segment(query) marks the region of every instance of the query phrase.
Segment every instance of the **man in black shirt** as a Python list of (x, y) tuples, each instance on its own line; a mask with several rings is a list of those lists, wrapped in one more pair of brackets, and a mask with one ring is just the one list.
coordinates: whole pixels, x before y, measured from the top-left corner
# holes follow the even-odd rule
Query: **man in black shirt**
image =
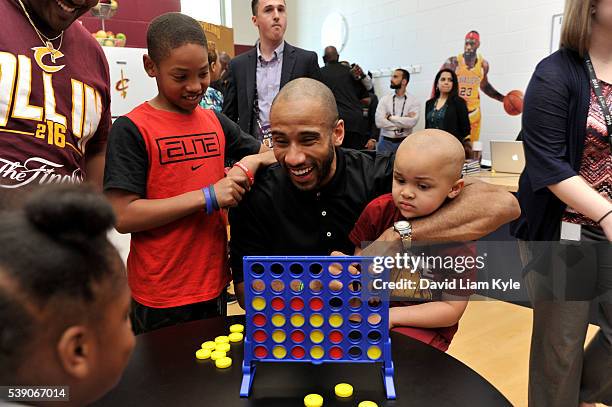
[[(354, 248), (348, 236), (360, 214), (369, 202), (380, 195), (391, 191), (394, 156), (340, 148), (345, 133), (343, 121), (339, 119), (333, 94), (325, 85), (315, 80), (304, 78), (289, 82), (278, 94), (271, 108), (271, 125), (274, 150), (278, 163), (258, 172), (255, 183), (238, 207), (230, 210), (231, 237), (230, 248), (233, 277), (239, 299), (243, 306), (243, 256), (266, 255), (327, 255), (336, 250), (351, 254)], [(467, 182), (463, 193), (428, 217), (412, 221), (412, 239), (430, 241), (461, 241), (478, 239), (519, 216), (520, 210), (516, 199), (502, 188), (479, 182)], [(399, 235), (391, 228), (382, 235), (384, 240), (399, 240)]]
[(368, 137), (367, 121), (363, 116), (363, 112), (361, 100), (369, 97), (369, 93), (360, 80), (356, 79), (351, 72), (351, 67), (339, 63), (339, 55), (335, 47), (329, 46), (325, 48), (323, 59), (326, 65), (321, 70), (321, 76), (322, 80), (331, 90), (335, 98), (340, 118), (344, 121), (345, 135), (342, 147), (351, 148), (361, 150), (366, 148)]

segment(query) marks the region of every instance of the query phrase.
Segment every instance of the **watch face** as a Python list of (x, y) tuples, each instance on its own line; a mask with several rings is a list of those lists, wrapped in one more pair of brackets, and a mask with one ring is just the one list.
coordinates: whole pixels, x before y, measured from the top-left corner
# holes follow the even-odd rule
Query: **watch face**
[(409, 223), (406, 221), (403, 220), (395, 222), (395, 227), (399, 229), (405, 229), (410, 227)]

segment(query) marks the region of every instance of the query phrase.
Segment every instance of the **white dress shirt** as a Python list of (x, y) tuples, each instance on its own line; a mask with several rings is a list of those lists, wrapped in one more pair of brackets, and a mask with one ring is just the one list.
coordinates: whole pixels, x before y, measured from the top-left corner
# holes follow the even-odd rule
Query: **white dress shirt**
[[(414, 95), (407, 93), (403, 96), (397, 96), (395, 92), (385, 95), (380, 100), (376, 112), (375, 119), (376, 125), (381, 131), (380, 136), (390, 138), (403, 138), (411, 134), (414, 126), (418, 123), (420, 104)], [(387, 119), (390, 114), (391, 116)]]

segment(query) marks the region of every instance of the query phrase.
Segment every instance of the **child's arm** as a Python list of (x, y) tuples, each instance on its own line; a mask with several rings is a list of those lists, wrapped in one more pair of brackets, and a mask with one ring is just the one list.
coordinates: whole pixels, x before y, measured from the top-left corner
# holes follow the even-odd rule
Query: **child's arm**
[[(127, 233), (141, 231), (159, 227), (196, 212), (205, 209), (206, 205), (203, 191), (199, 189), (164, 199), (146, 199), (148, 164), (147, 148), (138, 128), (128, 117), (119, 117), (112, 127), (108, 142), (104, 183), (106, 195), (113, 206), (117, 217), (117, 230), (123, 233)], [(248, 183), (244, 174), (230, 176), (221, 180), (214, 184), (215, 193), (220, 207), (227, 207), (236, 205), (248, 187)], [(262, 161), (262, 157), (256, 156), (246, 161), (249, 165), (256, 167)]]
[(468, 297), (463, 297), (442, 293), (442, 300), (423, 303), (416, 305), (390, 308), (389, 313), (389, 324), (390, 329), (397, 326), (407, 326), (421, 328), (436, 328), (453, 326), (459, 321), (467, 306), (468, 302)]
[[(169, 198), (161, 199), (145, 199), (132, 192), (119, 189), (110, 189), (105, 192), (115, 211), (117, 219), (116, 229), (121, 233), (132, 233), (157, 228), (199, 211), (205, 210), (206, 204), (203, 191), (199, 190), (192, 191)], [(213, 185), (219, 205), (222, 208), (238, 205), (246, 189), (231, 177), (226, 177)]]
[[(105, 192), (115, 211), (117, 218), (117, 230), (121, 233), (129, 233), (152, 229), (159, 227), (206, 208), (205, 198), (202, 190), (191, 191), (174, 197), (162, 199), (142, 199), (139, 194), (119, 189), (111, 189)], [(234, 166), (225, 177), (213, 185), (218, 203), (221, 208), (235, 207), (241, 200), (244, 193), (250, 189), (250, 182), (246, 173), (239, 166)], [(266, 151), (259, 154), (244, 157), (240, 162), (250, 170), (253, 177), (259, 167), (269, 165), (276, 161), (273, 152), (266, 147)]]

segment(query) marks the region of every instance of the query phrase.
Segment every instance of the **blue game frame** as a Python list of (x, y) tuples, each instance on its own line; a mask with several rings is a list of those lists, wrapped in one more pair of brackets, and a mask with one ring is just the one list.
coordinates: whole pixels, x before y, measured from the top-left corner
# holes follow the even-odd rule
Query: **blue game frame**
[(382, 374), (386, 397), (391, 400), (396, 398), (393, 376), (394, 372), (388, 326), (389, 294), (373, 288), (373, 280), (386, 278), (388, 270), (374, 272), (371, 268), (373, 257), (255, 257), (251, 256), (243, 258), (245, 291), (246, 331), (244, 344), (243, 377), (240, 392), (240, 397), (249, 397), (257, 363), (294, 362), (319, 364), (324, 363), (382, 363)]

